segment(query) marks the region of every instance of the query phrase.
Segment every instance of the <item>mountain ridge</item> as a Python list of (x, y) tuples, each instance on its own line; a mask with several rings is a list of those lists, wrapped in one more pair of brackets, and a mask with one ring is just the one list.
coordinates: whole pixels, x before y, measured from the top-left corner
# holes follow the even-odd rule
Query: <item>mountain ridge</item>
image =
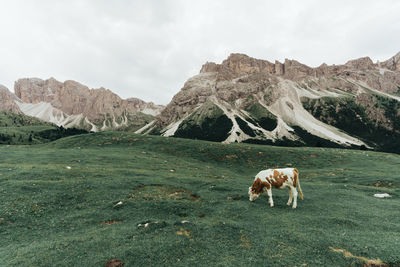
[(71, 80), (60, 82), (51, 77), (50, 79), (44, 80), (37, 78), (23, 78), (16, 81), (14, 85), (15, 96), (7, 88), (3, 87), (2, 94), (8, 95), (7, 100), (2, 98), (0, 109), (13, 111), (35, 117), (55, 124), (59, 126), (81, 128), (93, 131), (112, 129), (126, 129), (135, 130), (141, 127), (150, 121), (153, 117), (159, 113), (163, 106), (154, 104), (153, 102), (146, 102), (137, 98), (122, 99), (110, 90), (102, 87), (97, 89), (90, 89), (86, 86), (78, 82)]
[[(374, 141), (352, 134), (340, 128), (329, 119), (322, 121), (318, 119), (308, 110), (303, 107), (303, 99), (335, 98), (349, 98), (360, 110), (361, 114), (351, 114), (367, 120), (364, 124), (372, 125), (374, 121), (377, 126), (397, 136), (400, 132), (397, 126), (400, 116), (400, 111), (390, 120), (386, 118), (387, 106), (377, 103), (383, 99), (400, 100), (400, 73), (397, 69), (398, 54), (387, 61), (375, 63), (368, 57), (351, 60), (342, 65), (332, 65), (322, 64), (314, 69), (295, 60), (285, 59), (284, 64), (276, 60), (274, 64), (266, 60), (252, 58), (244, 54), (233, 53), (221, 63), (207, 62), (202, 66), (199, 74), (188, 79), (182, 88), (160, 114), (152, 124), (138, 133), (150, 133), (191, 138), (190, 129), (198, 133), (202, 128), (211, 130), (210, 125), (215, 121), (228, 119), (232, 123), (227, 123), (229, 131), (225, 129), (227, 137), (221, 142), (252, 142), (293, 144), (302, 145), (310, 145), (305, 139), (311, 140), (313, 136), (319, 139), (313, 145), (317, 145), (323, 138), (333, 145), (377, 148), (381, 146)], [(271, 114), (275, 117), (275, 128), (263, 127), (261, 121), (265, 118), (259, 114), (254, 114), (255, 110), (262, 113)], [(382, 107), (369, 107), (367, 98), (375, 101), (374, 105)], [(210, 106), (210, 101), (215, 107), (201, 108), (204, 104)], [(215, 110), (215, 115), (210, 115), (209, 109)], [(205, 118), (204, 122), (199, 121), (200, 116)], [(196, 134), (194, 138), (205, 138)], [(216, 126), (215, 131), (221, 130)], [(222, 115), (218, 109), (223, 110)], [(199, 113), (209, 114), (204, 116)]]
[[(14, 86), (15, 96), (4, 87), (0, 88), (1, 99), (0, 108), (33, 116), (60, 126), (81, 128), (94, 131), (113, 129), (134, 131), (141, 133), (209, 140), (227, 143), (236, 142), (244, 142), (294, 146), (304, 145), (313, 146), (354, 147), (400, 151), (400, 145), (395, 141), (400, 139), (400, 52), (387, 60), (374, 63), (368, 56), (350, 60), (341, 65), (328, 65), (324, 63), (317, 67), (310, 67), (295, 60), (285, 59), (283, 63), (276, 60), (272, 63), (267, 60), (253, 58), (241, 53), (233, 53), (220, 63), (208, 62), (202, 65), (199, 74), (189, 78), (167, 106), (161, 106), (135, 98), (122, 99), (110, 90), (105, 88), (91, 89), (81, 83), (70, 80), (60, 82), (55, 79), (23, 78), (16, 81)], [(356, 129), (352, 129), (352, 125), (357, 125)], [(394, 148), (390, 148), (392, 141)]]

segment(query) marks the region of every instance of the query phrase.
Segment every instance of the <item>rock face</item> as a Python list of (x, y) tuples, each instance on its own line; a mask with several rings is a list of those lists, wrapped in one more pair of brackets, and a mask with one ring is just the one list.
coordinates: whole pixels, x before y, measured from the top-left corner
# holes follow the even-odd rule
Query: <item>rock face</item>
[[(208, 62), (202, 66), (199, 74), (189, 79), (162, 112), (156, 118), (156, 122), (144, 128), (140, 132), (227, 142), (250, 142), (289, 145), (344, 146), (387, 148), (385, 141), (371, 134), (362, 133), (378, 130), (392, 141), (400, 136), (400, 87), (399, 54), (384, 62), (375, 64), (369, 57), (352, 60), (343, 65), (322, 65), (316, 68), (312, 68), (293, 60), (286, 59), (284, 63), (255, 59), (243, 54), (232, 54), (220, 64)], [(352, 122), (360, 127), (356, 130), (351, 129)]]
[(400, 52), (388, 60), (382, 63), (382, 67), (389, 69), (393, 71), (400, 71)]
[(10, 111), (17, 114), (23, 114), (19, 107), (16, 103), (16, 101), (18, 101), (17, 97), (12, 93), (5, 87), (2, 85), (0, 85), (0, 110)]
[(152, 120), (153, 116), (157, 115), (163, 107), (134, 98), (125, 100), (121, 98), (110, 90), (104, 88), (94, 89), (90, 89), (86, 86), (74, 81), (69, 80), (61, 83), (53, 78), (46, 80), (35, 78), (24, 78), (15, 82), (14, 88), (16, 96), (20, 98), (23, 103), (18, 105), (22, 111), (28, 115), (34, 116), (61, 125), (69, 127), (83, 127), (95, 131), (100, 130), (120, 128), (128, 128), (130, 129), (139, 128), (148, 122)]

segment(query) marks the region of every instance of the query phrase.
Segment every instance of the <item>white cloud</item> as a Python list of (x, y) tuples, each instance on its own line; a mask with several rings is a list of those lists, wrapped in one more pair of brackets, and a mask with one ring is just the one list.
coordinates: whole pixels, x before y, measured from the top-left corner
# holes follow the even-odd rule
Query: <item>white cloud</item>
[(341, 64), (350, 59), (368, 55), (374, 60), (385, 60), (399, 51), (400, 35), (400, 21), (397, 14), (400, 7), (400, 2), (395, 0), (371, 1), (319, 1), (315, 0), (299, 1), (264, 1), (260, 0), (244, 1), (235, 0), (213, 1), (209, 0), (201, 1), (176, 0), (164, 1), (134, 1), (80, 0), (62, 1), (40, 0), (3, 1), (0, 13), (0, 34), (2, 42), (0, 48), (0, 82), (12, 89), (14, 80), (24, 77), (39, 77), (45, 79), (52, 76), (60, 80), (74, 79), (93, 88), (102, 86), (111, 89), (122, 97), (138, 97), (148, 101), (165, 104), (177, 93), (189, 77), (198, 73), (202, 64), (208, 61), (220, 62), (233, 52), (245, 53), (251, 56), (271, 61), (291, 58), (312, 66), (317, 66), (324, 62), (331, 64)]

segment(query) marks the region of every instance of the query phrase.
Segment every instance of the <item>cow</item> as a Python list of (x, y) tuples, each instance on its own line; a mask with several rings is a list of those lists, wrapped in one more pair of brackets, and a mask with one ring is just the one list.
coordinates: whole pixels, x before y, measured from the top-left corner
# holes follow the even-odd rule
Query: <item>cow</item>
[(281, 169), (269, 169), (260, 171), (255, 177), (254, 181), (248, 192), (250, 201), (255, 201), (260, 195), (266, 191), (269, 197), (268, 201), (271, 208), (275, 205), (272, 198), (272, 187), (280, 189), (287, 187), (289, 188), (289, 199), (286, 205), (290, 206), (293, 200), (293, 208), (294, 210), (297, 206), (297, 197), (298, 193), (296, 188), (298, 187), (300, 198), (302, 199), (304, 198), (303, 193), (300, 186), (299, 175), (299, 171), (295, 168), (285, 168)]

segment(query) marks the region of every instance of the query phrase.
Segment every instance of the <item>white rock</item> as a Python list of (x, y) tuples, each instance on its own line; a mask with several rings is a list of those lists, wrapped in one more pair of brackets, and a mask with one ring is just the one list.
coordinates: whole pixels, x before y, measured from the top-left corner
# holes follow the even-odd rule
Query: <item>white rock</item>
[(375, 196), (373, 197), (380, 198), (389, 198), (392, 196), (387, 193), (378, 193), (373, 195)]
[(121, 201), (117, 202), (119, 203), (114, 204), (113, 208), (114, 207), (124, 204), (123, 203), (122, 201)]

